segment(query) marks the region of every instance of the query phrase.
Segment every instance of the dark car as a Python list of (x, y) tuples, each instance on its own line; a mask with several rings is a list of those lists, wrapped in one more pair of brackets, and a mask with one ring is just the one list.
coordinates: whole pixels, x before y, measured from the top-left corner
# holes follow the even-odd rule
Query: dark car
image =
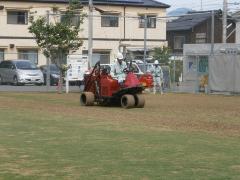
[[(50, 85), (57, 85), (59, 80), (60, 75), (60, 71), (58, 67), (56, 65), (52, 64), (50, 66)], [(43, 74), (44, 78), (44, 84), (46, 84), (47, 74), (47, 65), (42, 65), (44, 66), (40, 66), (40, 68)]]

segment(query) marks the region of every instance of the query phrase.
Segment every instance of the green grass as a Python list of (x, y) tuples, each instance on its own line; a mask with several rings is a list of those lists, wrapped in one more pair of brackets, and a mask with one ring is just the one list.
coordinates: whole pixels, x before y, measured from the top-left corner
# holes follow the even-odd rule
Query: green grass
[[(207, 133), (203, 131), (187, 131), (175, 129), (152, 128), (146, 124), (116, 121), (111, 120), (112, 115), (109, 115), (110, 120), (102, 121), (90, 115), (93, 108), (89, 108), (89, 115), (81, 115), (81, 108), (77, 115), (66, 112), (62, 114), (43, 110), (39, 111), (35, 109), (19, 107), (21, 100), (25, 99), (25, 103), (37, 103), (43, 101), (47, 105), (51, 105), (64, 104), (60, 107), (78, 107), (76, 102), (69, 103), (62, 99), (56, 100), (49, 95), (42, 94), (37, 98), (33, 95), (16, 95), (8, 96), (4, 94), (0, 97), (1, 103), (5, 102), (14, 101), (18, 102), (15, 109), (5, 106), (0, 106), (0, 179), (115, 179), (180, 179), (184, 180), (193, 179), (214, 179), (219, 180), (234, 179), (240, 179), (240, 140), (239, 136), (226, 136), (215, 134)], [(113, 107), (112, 112), (119, 111)]]

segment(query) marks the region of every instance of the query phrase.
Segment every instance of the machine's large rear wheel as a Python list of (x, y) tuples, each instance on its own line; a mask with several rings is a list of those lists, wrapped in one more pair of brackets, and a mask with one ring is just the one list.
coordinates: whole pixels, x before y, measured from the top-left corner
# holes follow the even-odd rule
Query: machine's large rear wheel
[(90, 106), (94, 105), (94, 94), (91, 92), (83, 92), (80, 97), (80, 104), (86, 106)]
[(134, 107), (135, 103), (135, 100), (133, 95), (127, 94), (125, 95), (123, 95), (121, 99), (121, 106), (124, 108), (130, 108)]
[(144, 95), (140, 94), (136, 94), (134, 95), (135, 101), (135, 107), (139, 108), (143, 108), (145, 105), (145, 99)]

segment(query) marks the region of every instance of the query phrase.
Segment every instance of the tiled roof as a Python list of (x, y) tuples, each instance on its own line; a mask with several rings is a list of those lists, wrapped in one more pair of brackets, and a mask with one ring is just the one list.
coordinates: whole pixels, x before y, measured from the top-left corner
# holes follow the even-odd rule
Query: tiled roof
[[(93, 3), (96, 5), (109, 5), (126, 6), (130, 6), (147, 7), (166, 8), (167, 8), (171, 7), (170, 6), (161, 2), (160, 2), (157, 0), (93, 0)], [(69, 0), (21, 0), (21, 2), (34, 2), (51, 3), (69, 3)], [(87, 4), (88, 2), (88, 0), (82, 0), (82, 4)], [(7, 1), (18, 1), (16, 0), (4, 0)]]
[(209, 11), (205, 12), (197, 12), (189, 13), (177, 19), (167, 23), (167, 31), (173, 31), (188, 30), (203, 22), (208, 19), (211, 18), (211, 12)]

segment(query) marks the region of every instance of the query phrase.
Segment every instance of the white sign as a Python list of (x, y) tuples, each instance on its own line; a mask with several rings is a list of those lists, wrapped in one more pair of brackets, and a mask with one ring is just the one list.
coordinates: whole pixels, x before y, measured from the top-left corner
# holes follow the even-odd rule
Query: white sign
[(68, 81), (83, 81), (84, 77), (84, 75), (88, 70), (88, 56), (80, 55), (68, 55), (67, 60), (67, 65), (69, 69), (68, 69), (67, 73), (67, 77)]
[(84, 75), (88, 70), (88, 56), (80, 55), (68, 55), (67, 58), (67, 64), (68, 68), (66, 76), (66, 93), (70, 92), (69, 91), (69, 81), (83, 81), (84, 79)]

